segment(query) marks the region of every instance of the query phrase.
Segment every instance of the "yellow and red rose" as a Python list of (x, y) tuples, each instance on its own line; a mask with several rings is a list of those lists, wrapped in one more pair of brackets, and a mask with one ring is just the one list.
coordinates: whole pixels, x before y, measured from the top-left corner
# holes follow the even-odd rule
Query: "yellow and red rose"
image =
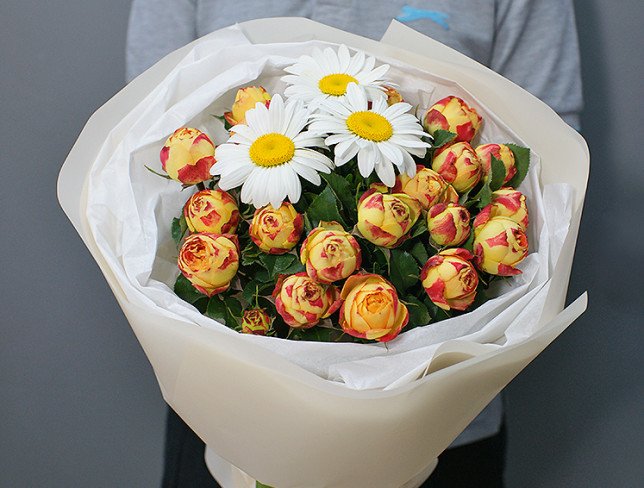
[(196, 129), (184, 127), (176, 130), (166, 141), (160, 153), (160, 158), (163, 169), (171, 178), (185, 185), (191, 185), (200, 183), (211, 178), (210, 169), (215, 163), (215, 146), (207, 135)]
[(484, 144), (477, 147), (475, 151), (482, 165), (483, 181), (487, 180), (491, 171), (491, 161), (493, 156), (504, 164), (506, 174), (503, 183), (504, 184), (508, 183), (516, 174), (517, 170), (515, 164), (515, 159), (514, 154), (509, 147), (503, 144)]
[[(500, 216), (509, 218), (519, 224), (522, 230), (526, 231), (528, 226), (529, 220), (526, 198), (521, 192), (512, 188), (506, 187), (498, 190), (492, 193), (492, 199), (491, 203), (482, 209), (479, 215), (488, 216), (488, 218), (496, 217)], [(480, 223), (485, 217), (478, 217)]]
[(272, 319), (268, 314), (265, 309), (259, 308), (245, 309), (242, 319), (241, 325), (243, 333), (257, 335), (266, 335), (270, 329), (272, 324)]
[(301, 261), (306, 267), (307, 275), (318, 282), (327, 284), (346, 278), (355, 272), (361, 266), (361, 249), (355, 238), (343, 229), (341, 225), (336, 222), (320, 222), (319, 226), (312, 230), (302, 244), (300, 255)]
[(424, 210), (428, 210), (434, 205), (441, 203), (457, 203), (459, 198), (455, 189), (439, 174), (433, 170), (422, 165), (417, 165), (416, 173), (414, 177), (410, 177), (404, 173), (397, 175), (396, 183), (392, 190), (393, 193), (404, 193), (416, 199), (421, 205)]
[(301, 272), (290, 276), (280, 276), (273, 292), (277, 311), (284, 320), (290, 327), (303, 329), (313, 327), (321, 320), (328, 317), (340, 307), (341, 303), (338, 287), (331, 285), (325, 285), (317, 282), (308, 276), (306, 272)]
[(427, 215), (427, 226), (432, 240), (437, 244), (441, 246), (457, 246), (463, 243), (469, 237), (471, 229), (470, 224), (470, 214), (466, 207), (456, 204), (451, 203), (447, 204), (442, 203), (432, 206)]
[(346, 280), (341, 293), (342, 303), (339, 316), (339, 321), (343, 331), (351, 336), (384, 342), (394, 339), (407, 324), (409, 319), (408, 308), (399, 300), (395, 287), (380, 275), (366, 273), (353, 275)]
[(443, 310), (455, 310), (464, 311), (474, 302), (479, 281), (478, 275), (471, 261), (474, 255), (465, 249), (459, 248), (445, 250), (431, 257), (424, 266), (421, 272), (420, 277), (423, 286), (431, 301)]
[(456, 134), (456, 142), (471, 142), (482, 124), (482, 118), (475, 109), (471, 107), (460, 98), (453, 96), (449, 96), (442, 99), (432, 106), (425, 115), (423, 120), (423, 124), (426, 131), (433, 135), (435, 131), (440, 130), (449, 131)]
[(246, 123), (245, 115), (248, 110), (254, 108), (258, 102), (265, 104), (266, 108), (270, 105), (271, 96), (262, 86), (251, 86), (239, 89), (235, 96), (235, 100), (232, 106), (231, 111), (224, 113), (225, 120), (232, 126)]
[(205, 232), (217, 234), (233, 234), (236, 232), (240, 217), (238, 207), (234, 198), (228, 193), (219, 189), (211, 190), (207, 189), (198, 192), (191, 196), (184, 206), (183, 212), (188, 228), (191, 232)]
[(249, 230), (249, 233), (253, 241), (263, 252), (273, 254), (283, 254), (294, 248), (299, 241), (303, 228), (303, 217), (295, 209), (291, 203), (283, 202), (281, 206), (276, 209), (270, 204), (255, 211)]
[(358, 207), (358, 220), (357, 227), (363, 237), (379, 247), (394, 248), (408, 238), (409, 232), (421, 213), (421, 205), (417, 200), (404, 193), (396, 194), (384, 194), (372, 188), (364, 193), (360, 199)]
[(482, 212), (474, 219), (474, 241), (473, 245), (475, 257), (474, 262), (479, 269), (493, 275), (506, 276), (518, 275), (522, 272), (515, 267), (528, 255), (528, 240), (525, 232), (518, 223), (509, 218), (501, 216), (491, 217), (489, 212)]
[(480, 180), (482, 173), (482, 167), (474, 149), (468, 142), (459, 142), (438, 149), (434, 155), (432, 163), (432, 169), (438, 173), (460, 193), (465, 193), (474, 187)]
[(387, 102), (388, 106), (390, 106), (396, 103), (404, 102), (402, 95), (394, 88), (390, 86), (383, 86), (384, 92), (387, 98)]
[(229, 234), (196, 233), (186, 238), (179, 252), (178, 265), (181, 272), (192, 284), (198, 291), (210, 297), (227, 290), (236, 274), (239, 266), (239, 252), (237, 236)]

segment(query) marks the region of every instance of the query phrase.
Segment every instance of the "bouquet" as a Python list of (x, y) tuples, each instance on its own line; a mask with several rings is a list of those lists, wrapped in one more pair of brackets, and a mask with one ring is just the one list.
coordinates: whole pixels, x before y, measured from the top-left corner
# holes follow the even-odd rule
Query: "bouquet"
[[(172, 54), (137, 79), (92, 116), (61, 171), (58, 198), (99, 265), (154, 368), (164, 398), (207, 444), (209, 465), (222, 486), (251, 486), (251, 478), (282, 488), (304, 486), (418, 487), (431, 471), (437, 457), (497, 393), (585, 309), (584, 297), (564, 310), (563, 305), (585, 189), (588, 156), (582, 140), (543, 105), (512, 84), (441, 45), (395, 23), (379, 43), (302, 19), (266, 19), (217, 31)], [(341, 44), (349, 46), (349, 61), (362, 52), (373, 86), (350, 97), (360, 111), (386, 116), (409, 131), (397, 149), (360, 154), (334, 116), (335, 107), (305, 99), (310, 83), (294, 84), (298, 62), (318, 49), (340, 55)], [(251, 130), (258, 121), (271, 134), (262, 117), (282, 110), (281, 116), (300, 114), (290, 141), (307, 155), (296, 176), (251, 176), (239, 153), (251, 157)], [(290, 147), (258, 145), (252, 154), (275, 170)], [(479, 178), (468, 192), (453, 171), (467, 160), (480, 162)], [(450, 126), (454, 111), (466, 113), (472, 127)], [(503, 231), (509, 243), (514, 238), (519, 250), (486, 244), (503, 240)], [(208, 261), (218, 252), (212, 274), (195, 263)], [(306, 301), (309, 290), (325, 292), (314, 305)], [(468, 280), (452, 279), (448, 273), (470, 269)], [(474, 131), (467, 152), (457, 139)], [(330, 270), (323, 260), (335, 256), (342, 265)], [(363, 327), (364, 316), (377, 316), (376, 327)], [(388, 133), (375, 125), (369, 134), (379, 139)], [(430, 200), (432, 187), (442, 188), (437, 202)], [(394, 221), (377, 220), (390, 207)], [(171, 179), (151, 177), (145, 165)], [(172, 177), (190, 187), (181, 193)], [(359, 116), (354, 129), (374, 115)], [(421, 48), (421, 57), (408, 51)]]
[(160, 150), (160, 161), (167, 178), (177, 181), (184, 189), (198, 187), (185, 202), (181, 216), (173, 219), (171, 233), (179, 248), (178, 265), (181, 272), (174, 286), (175, 292), (206, 315), (240, 332), (299, 340), (389, 342), (402, 331), (463, 313), (485, 302), (490, 284), (496, 279), (522, 273), (517, 266), (528, 255), (528, 211), (525, 195), (516, 189), (528, 173), (530, 150), (512, 143), (474, 144), (484, 121), (474, 108), (454, 95), (434, 102), (418, 119), (386, 73), (390, 67), (342, 45), (336, 48), (315, 49), (284, 69), (285, 94), (270, 94), (262, 85), (239, 88), (232, 107), (219, 118), (231, 136), (216, 147), (208, 135), (195, 128), (181, 127), (174, 131)]

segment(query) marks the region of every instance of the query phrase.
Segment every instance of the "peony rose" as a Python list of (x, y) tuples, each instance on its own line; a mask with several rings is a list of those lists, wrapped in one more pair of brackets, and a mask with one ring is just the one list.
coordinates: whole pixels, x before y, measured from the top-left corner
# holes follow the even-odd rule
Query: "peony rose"
[(364, 193), (360, 199), (358, 210), (358, 220), (357, 227), (363, 237), (376, 245), (388, 248), (394, 248), (407, 239), (409, 232), (421, 213), (421, 205), (417, 200), (405, 194), (384, 194), (372, 189)]
[(246, 123), (245, 115), (248, 110), (254, 108), (258, 102), (265, 104), (268, 108), (271, 97), (262, 86), (250, 86), (238, 90), (231, 111), (224, 113), (225, 120), (232, 126)]
[(324, 285), (317, 282), (308, 276), (306, 272), (302, 272), (289, 276), (280, 276), (273, 292), (277, 311), (289, 326), (295, 328), (309, 328), (315, 326), (320, 320), (328, 317), (340, 307), (341, 303), (338, 288), (332, 285)]
[(343, 301), (339, 317), (339, 321), (344, 332), (352, 336), (385, 342), (392, 340), (398, 335), (403, 327), (407, 325), (409, 318), (407, 307), (399, 300), (396, 289), (380, 275), (364, 273), (350, 276), (344, 284), (341, 294)]
[(290, 203), (284, 201), (280, 207), (276, 209), (270, 204), (255, 211), (249, 230), (249, 233), (253, 241), (263, 252), (273, 254), (283, 254), (293, 249), (299, 240), (303, 229), (303, 218)]
[(190, 235), (184, 242), (179, 252), (178, 265), (181, 272), (192, 284), (200, 292), (210, 297), (216, 294), (226, 291), (237, 272), (239, 264), (239, 253), (237, 235), (223, 234), (198, 233)]
[(473, 257), (472, 253), (462, 248), (446, 249), (431, 257), (424, 266), (421, 272), (420, 277), (423, 286), (431, 301), (440, 308), (446, 310), (452, 309), (462, 311), (466, 310), (474, 301), (479, 280), (477, 272), (470, 261)]
[(259, 308), (245, 309), (242, 319), (242, 332), (247, 334), (264, 335), (270, 330), (272, 323), (272, 318), (267, 313), (265, 309)]
[(237, 205), (233, 197), (225, 191), (218, 189), (213, 190), (207, 189), (198, 192), (191, 196), (184, 206), (183, 212), (188, 228), (192, 232), (205, 232), (217, 234), (233, 234), (236, 232), (240, 217)]
[(508, 276), (522, 273), (515, 266), (523, 260), (528, 254), (528, 240), (526, 234), (519, 224), (509, 218), (500, 216), (491, 217), (489, 213), (482, 212), (474, 219), (474, 245), (475, 263), (479, 269), (493, 275)]
[[(528, 212), (525, 195), (512, 188), (506, 187), (498, 190), (492, 193), (492, 202), (480, 211), (479, 215), (486, 215), (490, 218), (500, 216), (509, 218), (519, 224), (522, 230), (526, 231), (528, 226), (529, 221)], [(485, 217), (478, 217), (480, 222)]]
[(491, 171), (491, 164), (492, 156), (501, 161), (504, 165), (506, 174), (503, 183), (504, 184), (508, 183), (515, 175), (517, 171), (515, 164), (514, 154), (509, 147), (503, 144), (484, 144), (477, 147), (475, 151), (481, 163), (482, 167), (483, 180), (486, 181)]
[(320, 222), (319, 226), (312, 230), (302, 244), (300, 256), (302, 264), (306, 266), (307, 275), (318, 282), (328, 284), (338, 280), (345, 279), (356, 271), (361, 265), (361, 249), (355, 238), (343, 229), (341, 225), (336, 222)]
[(383, 86), (384, 92), (387, 98), (387, 105), (390, 106), (396, 103), (404, 102), (402, 95), (394, 88), (390, 86)]
[(466, 208), (460, 205), (451, 203), (447, 204), (442, 203), (433, 206), (429, 211), (427, 217), (427, 226), (432, 240), (437, 244), (441, 246), (457, 246), (463, 243), (470, 236), (470, 213)]
[(475, 136), (481, 125), (482, 119), (474, 108), (469, 107), (462, 99), (454, 96), (449, 96), (442, 99), (432, 106), (424, 116), (423, 125), (426, 131), (433, 135), (435, 131), (440, 130), (449, 131), (457, 135), (455, 142), (471, 142)]
[(215, 146), (205, 133), (193, 128), (179, 128), (167, 139), (160, 153), (160, 158), (163, 169), (173, 179), (185, 185), (191, 185), (200, 183), (211, 178), (210, 169), (215, 163)]
[(410, 177), (404, 173), (397, 175), (396, 184), (392, 190), (395, 193), (404, 193), (418, 200), (424, 210), (428, 210), (434, 205), (438, 203), (457, 203), (459, 197), (455, 189), (439, 174), (433, 170), (425, 167), (422, 165), (417, 165), (416, 173), (414, 177)]
[(473, 148), (466, 142), (460, 142), (438, 149), (434, 155), (432, 163), (432, 169), (437, 172), (460, 193), (464, 193), (470, 190), (479, 182), (482, 172), (481, 164)]

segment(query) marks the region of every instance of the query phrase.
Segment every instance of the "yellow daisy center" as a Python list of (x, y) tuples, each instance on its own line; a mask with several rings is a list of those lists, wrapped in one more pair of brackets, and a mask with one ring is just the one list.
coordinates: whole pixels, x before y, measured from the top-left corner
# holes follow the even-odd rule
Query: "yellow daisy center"
[(390, 122), (383, 116), (374, 112), (367, 111), (353, 112), (347, 119), (346, 124), (350, 131), (362, 138), (376, 142), (381, 142), (389, 139), (393, 134), (393, 128)]
[(352, 82), (358, 83), (357, 79), (347, 74), (341, 73), (336, 74), (331, 74), (321, 78), (318, 85), (320, 90), (324, 93), (329, 95), (338, 96), (344, 95), (346, 93), (347, 85)]
[(295, 151), (295, 146), (292, 140), (284, 135), (277, 133), (269, 133), (258, 137), (251, 145), (249, 151), (249, 156), (256, 165), (266, 167), (271, 167), (280, 165), (289, 161), (293, 158)]

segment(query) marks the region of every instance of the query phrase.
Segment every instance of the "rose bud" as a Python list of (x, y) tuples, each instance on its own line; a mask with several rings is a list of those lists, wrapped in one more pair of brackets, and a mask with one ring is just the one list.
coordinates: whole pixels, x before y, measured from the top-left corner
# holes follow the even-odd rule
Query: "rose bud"
[(320, 320), (328, 317), (340, 307), (341, 302), (338, 288), (332, 285), (324, 285), (314, 281), (304, 271), (290, 276), (280, 275), (273, 294), (277, 311), (289, 326), (295, 328), (309, 328), (315, 326)]
[(516, 275), (522, 272), (514, 267), (528, 255), (528, 240), (526, 234), (519, 224), (506, 217), (490, 217), (489, 213), (482, 212), (474, 219), (474, 241), (473, 245), (475, 257), (474, 261), (479, 269), (493, 275), (506, 276)]
[(358, 207), (358, 220), (357, 227), (363, 237), (379, 247), (394, 248), (408, 238), (408, 234), (421, 212), (420, 203), (415, 199), (405, 194), (384, 194), (374, 190), (369, 190), (362, 195)]
[(477, 217), (480, 223), (485, 217), (478, 217), (481, 215), (486, 215), (490, 218), (500, 216), (509, 218), (519, 224), (522, 230), (526, 231), (528, 226), (529, 221), (528, 212), (525, 195), (518, 191), (512, 188), (506, 187), (498, 190), (492, 193), (492, 200), (490, 204), (483, 208)]
[(178, 265), (181, 272), (192, 284), (200, 292), (210, 297), (216, 294), (226, 291), (237, 272), (239, 264), (239, 253), (237, 235), (223, 234), (198, 233), (187, 237), (179, 252)]
[(233, 197), (225, 191), (218, 189), (213, 190), (207, 189), (198, 192), (191, 196), (184, 206), (183, 212), (188, 228), (191, 232), (204, 232), (218, 234), (233, 234), (236, 232), (240, 217), (237, 205)]
[(456, 248), (445, 250), (431, 257), (424, 266), (420, 275), (421, 282), (427, 294), (432, 302), (443, 310), (456, 310), (465, 311), (474, 301), (479, 280), (477, 272), (470, 261), (474, 256), (466, 249)]
[(225, 120), (232, 126), (246, 123), (245, 115), (248, 110), (254, 108), (259, 101), (268, 107), (270, 103), (271, 95), (267, 93), (263, 87), (259, 86), (250, 86), (238, 90), (231, 111), (224, 113)]
[(272, 323), (272, 318), (267, 313), (265, 309), (259, 308), (254, 308), (250, 309), (246, 309), (243, 314), (241, 326), (242, 326), (242, 332), (247, 334), (264, 335), (270, 330)]
[(409, 319), (409, 314), (407, 308), (399, 299), (395, 288), (381, 276), (374, 274), (357, 274), (349, 277), (343, 287), (341, 294), (343, 301), (339, 316), (339, 322), (344, 332), (351, 336), (384, 342), (394, 339), (407, 324)]
[(249, 233), (253, 241), (263, 252), (273, 254), (283, 254), (293, 249), (299, 240), (303, 229), (303, 218), (290, 203), (284, 201), (280, 207), (276, 209), (270, 204), (255, 211), (249, 230)]
[(457, 246), (466, 241), (470, 234), (470, 213), (466, 208), (460, 205), (451, 203), (447, 204), (442, 203), (432, 206), (427, 215), (427, 226), (432, 240), (437, 244), (441, 246)]
[(404, 193), (418, 200), (424, 210), (428, 210), (434, 205), (441, 203), (457, 203), (459, 198), (455, 189), (439, 174), (433, 170), (417, 164), (416, 176), (410, 177), (404, 173), (397, 175), (396, 184), (392, 190), (395, 193)]
[(215, 146), (205, 133), (193, 128), (180, 128), (175, 131), (166, 141), (160, 153), (160, 158), (163, 169), (173, 179), (185, 185), (191, 185), (200, 183), (211, 178), (210, 169), (215, 163)]
[(327, 284), (346, 278), (355, 272), (361, 266), (361, 249), (355, 238), (343, 229), (341, 225), (336, 222), (320, 222), (320, 226), (312, 230), (302, 244), (300, 256), (302, 264), (306, 266), (308, 276), (321, 283)]
[(482, 119), (474, 108), (470, 107), (460, 98), (453, 96), (448, 96), (439, 101), (431, 107), (425, 115), (423, 125), (426, 131), (433, 135), (436, 130), (442, 130), (449, 131), (456, 134), (455, 142), (471, 142), (475, 136), (481, 125)]
[(506, 174), (503, 183), (504, 184), (508, 183), (515, 175), (517, 171), (515, 165), (515, 161), (514, 154), (509, 147), (503, 144), (484, 144), (477, 147), (475, 151), (482, 165), (483, 181), (487, 180), (491, 171), (491, 164), (492, 156), (501, 161), (504, 165)]
[(396, 103), (405, 102), (402, 96), (395, 88), (388, 86), (383, 86), (384, 92), (387, 98), (387, 105), (390, 106)]
[(471, 189), (479, 182), (482, 172), (481, 164), (473, 148), (466, 142), (461, 142), (439, 148), (434, 155), (432, 163), (432, 169), (437, 172), (460, 193), (465, 193)]

